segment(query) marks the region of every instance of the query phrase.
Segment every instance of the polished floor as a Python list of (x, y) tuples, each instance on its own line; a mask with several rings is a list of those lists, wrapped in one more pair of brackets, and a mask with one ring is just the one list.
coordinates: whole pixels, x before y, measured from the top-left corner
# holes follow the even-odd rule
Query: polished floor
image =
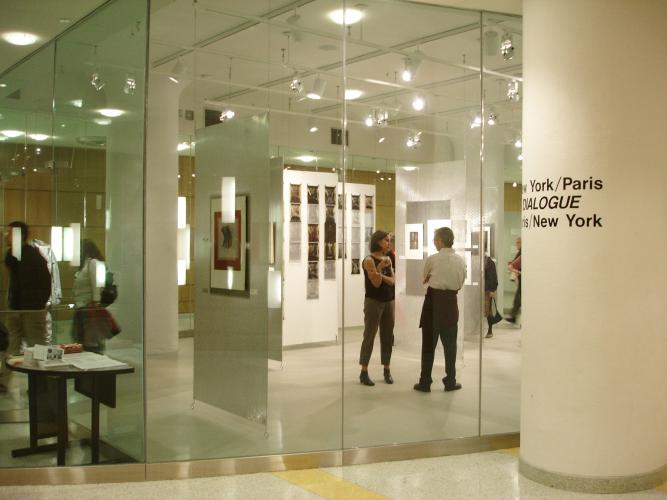
[(515, 499), (632, 499), (667, 498), (667, 484), (654, 490), (622, 495), (595, 495), (575, 493), (552, 489), (529, 480), (518, 474), (518, 449), (416, 460), (310, 470), (255, 474), (186, 480), (66, 486), (35, 486), (5, 487), (0, 490), (0, 497), (4, 500), (96, 499), (107, 500), (144, 499), (148, 500), (189, 499), (288, 499), (293, 500), (326, 499), (350, 499), (369, 500), (392, 499), (471, 499), (482, 498)]

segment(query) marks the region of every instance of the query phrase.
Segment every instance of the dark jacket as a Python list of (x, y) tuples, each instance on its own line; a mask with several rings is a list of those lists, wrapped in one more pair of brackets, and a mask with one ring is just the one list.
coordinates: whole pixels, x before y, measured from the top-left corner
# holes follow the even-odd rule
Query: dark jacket
[(484, 268), (484, 274), (485, 292), (496, 292), (498, 285), (498, 280), (497, 275), (496, 266), (494, 262), (490, 256), (486, 256)]
[(420, 320), (420, 328), (431, 331), (441, 332), (443, 328), (447, 328), (458, 324), (459, 313), (457, 299), (457, 291), (453, 290), (440, 290), (429, 287), (426, 294), (423, 305)]
[(5, 264), (9, 271), (9, 279), (8, 300), (10, 309), (19, 310), (44, 309), (51, 293), (51, 278), (46, 261), (37, 248), (30, 245), (23, 245), (21, 251), (21, 260), (16, 259), (8, 250), (5, 259)]

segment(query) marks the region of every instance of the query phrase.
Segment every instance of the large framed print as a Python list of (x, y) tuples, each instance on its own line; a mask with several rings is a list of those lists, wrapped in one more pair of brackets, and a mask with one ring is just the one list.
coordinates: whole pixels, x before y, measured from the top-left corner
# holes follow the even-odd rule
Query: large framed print
[(222, 222), (221, 198), (211, 198), (211, 247), (210, 270), (211, 290), (245, 292), (247, 281), (247, 196), (238, 194), (235, 198), (235, 216), (233, 222)]
[(424, 256), (424, 252), (423, 243), (424, 239), (423, 230), (423, 224), (405, 224), (405, 259), (423, 260)]

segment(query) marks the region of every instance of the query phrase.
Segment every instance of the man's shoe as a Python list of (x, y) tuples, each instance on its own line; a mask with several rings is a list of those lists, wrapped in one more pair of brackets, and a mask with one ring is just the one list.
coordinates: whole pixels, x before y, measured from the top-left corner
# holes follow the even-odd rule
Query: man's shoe
[(413, 386), (413, 388), (414, 390), (422, 392), (431, 392), (430, 386), (424, 384), (418, 383)]
[(367, 386), (374, 386), (375, 384), (369, 377), (368, 372), (363, 370), (360, 374), (360, 383)]
[(387, 384), (393, 384), (394, 382), (390, 370), (385, 368), (384, 371), (384, 379)]
[(506, 317), (505, 320), (513, 324), (516, 323), (516, 317), (513, 317), (509, 316), (511, 317)]
[(491, 332), (487, 332), (487, 335), (486, 333), (485, 338), (491, 338), (493, 337), (493, 333)]
[(462, 388), (462, 386), (460, 383), (456, 383), (454, 384), (449, 386), (445, 386), (444, 391), (447, 392), (454, 391), (458, 390)]

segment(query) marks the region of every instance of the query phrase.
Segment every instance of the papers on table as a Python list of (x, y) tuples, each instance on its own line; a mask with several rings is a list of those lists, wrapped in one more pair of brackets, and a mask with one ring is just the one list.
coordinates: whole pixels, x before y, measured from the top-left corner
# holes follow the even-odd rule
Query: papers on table
[(83, 352), (63, 355), (63, 363), (73, 366), (82, 370), (87, 370), (105, 368), (114, 368), (127, 366), (127, 364), (113, 359), (107, 356), (91, 352)]

